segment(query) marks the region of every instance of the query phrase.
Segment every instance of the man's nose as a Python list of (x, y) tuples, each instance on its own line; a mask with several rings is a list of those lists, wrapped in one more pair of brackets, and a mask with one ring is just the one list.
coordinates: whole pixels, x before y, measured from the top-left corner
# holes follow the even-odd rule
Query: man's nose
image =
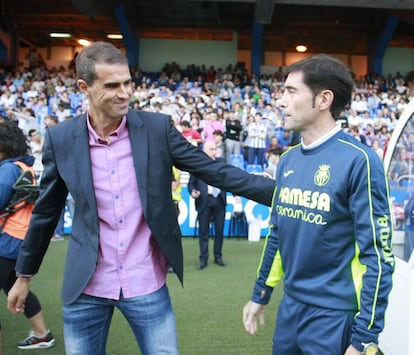
[(276, 106), (281, 108), (285, 107), (285, 103), (284, 102), (283, 97), (277, 100), (276, 101)]

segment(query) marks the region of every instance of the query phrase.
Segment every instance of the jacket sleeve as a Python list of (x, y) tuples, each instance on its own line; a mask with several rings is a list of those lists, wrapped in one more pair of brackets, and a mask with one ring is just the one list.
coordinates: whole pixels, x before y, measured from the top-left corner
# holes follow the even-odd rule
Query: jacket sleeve
[(276, 223), (277, 218), (276, 217), (277, 213), (275, 207), (274, 209), (272, 204), (272, 210), (269, 231), (266, 237), (261, 257), (257, 271), (257, 277), (251, 299), (253, 301), (260, 304), (266, 304), (269, 302), (273, 289), (281, 280), (283, 276), (283, 269), (279, 249), (279, 242), (278, 229)]
[(350, 207), (354, 222), (357, 254), (352, 266), (352, 270), (359, 310), (355, 318), (351, 342), (358, 350), (362, 350), (361, 343), (378, 342), (378, 336), (384, 326), (384, 316), (388, 301), (388, 295), (392, 287), (392, 277), (395, 261), (391, 250), (392, 230), (387, 182), (382, 163), (378, 157), (365, 155), (365, 160), (360, 160), (356, 165), (350, 180)]
[(30, 222), (28, 230), (22, 245), (16, 265), (16, 271), (23, 274), (33, 274), (37, 273), (44, 256), (46, 252), (52, 235), (59, 219), (66, 200), (67, 192), (65, 184), (58, 173), (53, 148), (51, 142), (50, 133), (46, 131), (42, 158), (44, 163), (44, 169), (40, 183), (40, 195), (36, 202)]
[(185, 139), (182, 136), (172, 124), (168, 122), (167, 132), (169, 151), (172, 157), (172, 162), (177, 168), (188, 172), (209, 185), (215, 186), (225, 191), (242, 196), (270, 207), (275, 186), (275, 181), (258, 175), (248, 173), (219, 159), (214, 160), (209, 157), (199, 148), (194, 146)]

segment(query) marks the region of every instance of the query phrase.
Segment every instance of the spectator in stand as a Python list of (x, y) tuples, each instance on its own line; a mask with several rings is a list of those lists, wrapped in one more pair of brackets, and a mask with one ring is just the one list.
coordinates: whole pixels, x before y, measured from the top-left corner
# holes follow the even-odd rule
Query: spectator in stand
[(28, 53), (26, 57), (29, 63), (29, 66), (30, 70), (34, 70), (37, 69), (42, 66), (45, 66), (46, 63), (45, 62), (41, 55), (37, 50), (38, 49), (34, 47), (32, 48), (31, 48), (29, 53)]
[[(347, 118), (348, 126), (361, 126), (363, 120), (362, 116), (359, 115), (356, 110), (352, 109), (351, 108), (348, 112)], [(365, 115), (364, 113), (364, 117), (366, 117)]]
[(43, 141), (43, 137), (40, 135), (36, 129), (30, 129), (28, 133), (28, 136), (30, 140), (30, 146), (31, 152), (35, 160), (34, 161), (33, 168), (35, 172), (37, 179), (40, 179), (41, 175), (43, 171), (42, 156)]
[(368, 97), (367, 102), (367, 108), (368, 110), (372, 116), (376, 114), (376, 110), (381, 109), (381, 99), (378, 95), (377, 90), (373, 90), (372, 94)]
[(276, 136), (272, 136), (269, 142), (269, 143), (266, 148), (265, 153), (265, 161), (267, 162), (269, 158), (270, 151), (274, 150), (275, 149), (282, 149), (283, 151), (283, 147), (279, 144), (278, 139)]
[(364, 134), (360, 133), (360, 130), (358, 126), (350, 126), (348, 132), (349, 130), (349, 134), (353, 136), (356, 139), (362, 143), (366, 145), (366, 138)]
[(241, 90), (239, 88), (235, 88), (233, 91), (233, 94), (231, 98), (231, 104), (233, 108), (236, 103), (240, 104), (243, 103), (243, 99), (242, 97)]
[(226, 153), (225, 157), (227, 162), (230, 163), (230, 156), (233, 154), (241, 154), (241, 147), (242, 133), (243, 129), (241, 121), (237, 117), (233, 111), (230, 111), (227, 118), (224, 123), (225, 127), (225, 137)]
[(180, 123), (181, 130), (181, 134), (192, 144), (196, 146), (200, 146), (202, 142), (202, 138), (200, 133), (196, 130), (191, 127), (189, 122), (185, 120)]
[(18, 87), (23, 86), (25, 80), (24, 79), (20, 71), (16, 71), (15, 76), (14, 74), (13, 85), (17, 90)]
[[(36, 97), (38, 97), (39, 93), (35, 88), (34, 85), (31, 85), (29, 90), (26, 91), (27, 100), (26, 104), (29, 105), (30, 101), (30, 99), (32, 99)], [(31, 106), (33, 104), (30, 104), (30, 108)]]
[(267, 103), (264, 111), (262, 114), (263, 118), (266, 118), (268, 122), (267, 138), (270, 140), (275, 134), (275, 131), (280, 129), (280, 128), (283, 124), (283, 122), (278, 109), (272, 106), (272, 104), (268, 103)]
[(378, 139), (374, 139), (372, 142), (372, 146), (371, 147), (378, 155), (381, 159), (384, 159), (384, 151), (380, 146), (379, 141)]
[(13, 109), (17, 111), (21, 111), (26, 107), (24, 101), (23, 97), (19, 96), (16, 96), (16, 100), (14, 105), (13, 108)]
[(42, 93), (44, 91), (45, 87), (45, 82), (42, 78), (42, 76), (39, 72), (39, 74), (36, 74), (34, 79), (33, 84), (34, 87), (37, 92)]
[(216, 79), (216, 75), (215, 71), (214, 66), (213, 66), (209, 68), (206, 76), (206, 82), (209, 82), (210, 83), (215, 81)]
[(214, 112), (209, 112), (205, 115), (206, 119), (206, 122), (202, 132), (203, 142), (210, 142), (215, 143), (215, 139), (213, 133), (215, 131), (219, 130), (223, 132), (224, 132), (224, 127), (222, 123), (218, 120), (218, 116), (216, 112), (212, 111)]
[(68, 91), (66, 90), (65, 90), (59, 94), (59, 105), (60, 103), (67, 112), (69, 116), (70, 112), (71, 114), (71, 109), (72, 109)]
[(66, 87), (63, 80), (62, 79), (58, 79), (57, 84), (56, 86), (55, 84), (55, 92), (59, 95), (61, 95), (65, 90), (66, 92)]
[(202, 92), (202, 86), (201, 88), (198, 81), (194, 81), (192, 86), (189, 90), (189, 95), (192, 95), (194, 97), (199, 96)]
[(217, 130), (213, 132), (213, 135), (215, 139), (216, 153), (215, 157), (217, 158), (221, 158), (225, 159), (227, 155), (225, 141), (223, 132), (219, 130)]
[(358, 94), (357, 93), (351, 103), (351, 109), (356, 111), (358, 115), (359, 114), (362, 114), (367, 111), (368, 111), (368, 105), (365, 96)]
[(0, 98), (0, 108), (4, 110), (8, 110), (9, 109), (14, 108), (16, 100), (15, 96), (12, 93), (9, 89), (6, 89)]
[(44, 118), (49, 114), (49, 109), (47, 105), (47, 100), (45, 95), (42, 91), (37, 99), (37, 101), (32, 107), (33, 112), (39, 126), (44, 122)]
[(42, 122), (37, 122), (37, 120), (32, 109), (28, 108), (24, 108), (21, 112), (13, 110), (9, 110), (8, 113), (10, 117), (14, 119), (17, 123), (19, 127), (23, 131), (25, 135), (27, 135), (30, 129), (37, 129), (42, 130), (43, 127)]
[(157, 81), (159, 86), (163, 86), (167, 85), (169, 78), (166, 72), (164, 71), (162, 71)]
[(388, 141), (390, 137), (389, 138), (389, 133), (386, 125), (382, 125), (384, 126), (381, 126), (377, 133), (376, 137), (378, 138), (380, 148), (385, 150), (387, 146)]
[(263, 165), (265, 161), (265, 156), (264, 156), (266, 145), (267, 128), (263, 122), (261, 113), (257, 112), (254, 116), (254, 121), (250, 122), (247, 128), (247, 137), (245, 143), (245, 147), (247, 151), (247, 164), (254, 164)]
[(178, 110), (173, 117), (174, 121), (175, 121), (176, 125), (181, 125), (179, 124), (183, 121), (187, 121), (188, 123), (191, 119), (190, 111), (188, 110), (187, 109), (185, 104), (179, 104), (178, 109)]
[(58, 124), (59, 122), (57, 117), (53, 115), (47, 115), (44, 120), (45, 126), (46, 128), (53, 127), (53, 126)]
[(362, 134), (364, 134), (365, 138), (366, 145), (370, 146), (370, 147), (372, 146), (372, 142), (376, 139), (376, 134), (373, 125), (369, 123), (370, 124), (367, 124), (365, 129)]
[(201, 136), (201, 134), (203, 129), (200, 126), (200, 116), (198, 113), (194, 112), (191, 115), (191, 119), (190, 124), (192, 129), (200, 133)]
[(284, 150), (289, 146), (291, 145), (293, 136), (293, 132), (291, 132), (291, 130), (284, 128), (282, 133), (278, 138), (278, 142), (282, 147)]
[(405, 175), (409, 175), (413, 173), (410, 169), (411, 169), (411, 159), (409, 159), (409, 154), (405, 146), (398, 146), (394, 154), (396, 158), (393, 158), (392, 163), (389, 169), (391, 179), (398, 182), (400, 177)]
[(268, 158), (266, 163), (267, 165), (264, 170), (264, 176), (274, 179), (276, 179), (276, 172), (280, 157), (283, 153), (283, 149), (280, 147), (275, 147), (277, 148), (272, 148), (268, 153)]

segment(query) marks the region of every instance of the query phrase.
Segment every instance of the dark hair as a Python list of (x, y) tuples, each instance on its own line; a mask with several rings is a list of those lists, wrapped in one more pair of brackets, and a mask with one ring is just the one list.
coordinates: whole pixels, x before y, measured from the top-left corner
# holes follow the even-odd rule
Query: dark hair
[(190, 125), (189, 121), (185, 120), (181, 121), (180, 125), (184, 127), (185, 127), (189, 128), (190, 126)]
[(281, 155), (284, 152), (282, 148), (278, 147), (276, 148), (272, 148), (274, 149), (269, 150), (269, 154), (277, 155)]
[(3, 156), (2, 159), (8, 159), (23, 156), (29, 154), (30, 150), (26, 137), (21, 129), (17, 125), (15, 122), (7, 121), (0, 124), (0, 152)]
[(46, 114), (45, 119), (47, 118), (55, 122), (55, 123), (59, 123), (58, 117), (54, 115), (47, 115)]
[(28, 137), (32, 137), (32, 135), (35, 131), (36, 132), (38, 131), (35, 129), (30, 129), (28, 132)]
[(88, 85), (92, 85), (97, 78), (95, 68), (95, 64), (99, 63), (110, 64), (124, 64), (129, 65), (126, 57), (120, 50), (110, 43), (106, 42), (94, 42), (89, 46), (82, 50), (80, 54), (77, 56), (75, 61), (76, 65), (76, 72), (77, 78), (85, 81)]
[(224, 133), (220, 130), (214, 130), (213, 133), (213, 135), (219, 135), (223, 137), (224, 137)]
[(293, 72), (301, 71), (303, 74), (303, 83), (308, 86), (314, 95), (314, 99), (323, 90), (330, 90), (333, 92), (334, 96), (330, 111), (335, 120), (339, 119), (342, 112), (348, 103), (350, 102), (354, 83), (349, 69), (339, 60), (326, 54), (322, 54), (299, 61), (293, 64), (288, 68), (287, 73), (288, 75)]

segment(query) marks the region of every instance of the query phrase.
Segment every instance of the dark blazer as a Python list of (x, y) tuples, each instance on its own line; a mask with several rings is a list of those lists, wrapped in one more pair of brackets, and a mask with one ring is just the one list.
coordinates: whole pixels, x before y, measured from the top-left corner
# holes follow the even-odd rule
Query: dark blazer
[[(195, 199), (195, 206), (197, 211), (199, 212), (203, 210), (207, 205), (208, 199), (208, 184), (193, 175), (191, 175), (188, 184), (188, 190), (191, 196), (191, 190), (196, 190), (200, 191), (200, 193), (199, 197)], [(226, 204), (226, 192), (222, 189), (217, 197), (222, 203), (224, 208)]]
[[(43, 152), (44, 170), (41, 181), (41, 192), (36, 204), (28, 231), (17, 260), (16, 271), (25, 274), (33, 274), (37, 273), (62, 210), (69, 190), (76, 202), (76, 209), (72, 227), (72, 235), (69, 240), (62, 292), (63, 304), (70, 304), (78, 298), (94, 273), (98, 257), (99, 245), (99, 225), (90, 161), (86, 115), (84, 114), (50, 128), (46, 131)], [(183, 283), (183, 255), (181, 241), (181, 234), (171, 193), (171, 173), (173, 165), (198, 177), (210, 184), (261, 203), (270, 206), (275, 183), (273, 180), (246, 173), (237, 168), (209, 158), (206, 154), (183, 138), (172, 124), (169, 116), (141, 111), (130, 110), (127, 115), (127, 123), (131, 144), (137, 182), (145, 219), (155, 239), (179, 278)]]

